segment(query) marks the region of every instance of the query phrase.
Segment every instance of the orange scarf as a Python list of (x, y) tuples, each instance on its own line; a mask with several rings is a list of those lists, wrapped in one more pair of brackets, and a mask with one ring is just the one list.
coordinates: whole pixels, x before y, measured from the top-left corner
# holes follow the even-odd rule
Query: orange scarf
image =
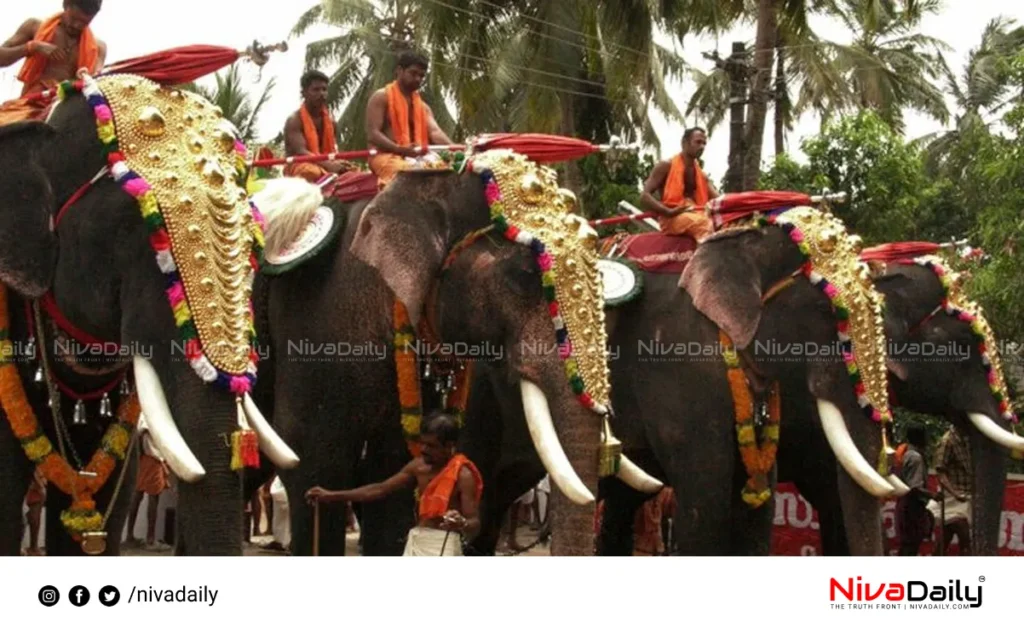
[[(674, 208), (683, 203), (685, 187), (685, 168), (683, 155), (679, 154), (673, 158), (669, 174), (666, 180), (662, 197), (662, 204), (669, 208)], [(693, 203), (697, 206), (704, 206), (708, 201), (708, 195), (707, 180), (698, 162), (694, 160), (694, 166), (696, 177), (695, 190)]]
[[(396, 82), (390, 82), (386, 89), (388, 101), (388, 113), (391, 129), (394, 135), (393, 141), (400, 146), (408, 146), (414, 143), (410, 130), (409, 111), (409, 104)], [(426, 147), (429, 143), (426, 125), (426, 111), (418, 92), (414, 92), (412, 96), (415, 136), (415, 145), (419, 147)]]
[(429, 482), (422, 494), (419, 504), (419, 519), (441, 518), (449, 509), (450, 501), (463, 466), (467, 467), (473, 475), (476, 482), (476, 499), (478, 504), (482, 495), (483, 483), (481, 475), (473, 463), (464, 454), (455, 454), (441, 472)]
[[(85, 68), (91, 73), (95, 73), (99, 54), (99, 49), (91, 29), (87, 27), (82, 32), (79, 38), (78, 67)], [(18, 80), (27, 86), (35, 84), (41, 78), (47, 67), (49, 60), (41, 54), (32, 54), (27, 57), (18, 75)], [(34, 41), (48, 43), (54, 43), (57, 29), (63, 16), (63, 12), (50, 18), (41, 24), (34, 37)]]
[(302, 124), (304, 137), (309, 152), (323, 154), (332, 153), (337, 151), (334, 125), (329, 111), (325, 105), (322, 111), (324, 138), (320, 140), (314, 121), (304, 104), (300, 109), (300, 116)]

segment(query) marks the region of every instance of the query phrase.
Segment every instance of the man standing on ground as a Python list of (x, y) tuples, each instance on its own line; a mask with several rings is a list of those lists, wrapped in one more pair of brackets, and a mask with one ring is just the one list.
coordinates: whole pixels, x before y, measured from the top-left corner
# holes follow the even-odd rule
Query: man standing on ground
[(163, 551), (171, 548), (163, 543), (157, 543), (155, 537), (158, 505), (160, 496), (169, 486), (168, 477), (169, 469), (159, 451), (152, 442), (144, 417), (140, 416), (138, 426), (141, 450), (139, 460), (135, 494), (129, 512), (128, 535), (129, 540), (134, 540), (134, 530), (136, 518), (144, 495), (148, 495), (147, 508), (147, 532), (145, 549), (152, 551)]
[[(713, 225), (704, 207), (712, 199), (718, 197), (718, 192), (702, 171), (699, 160), (707, 143), (706, 131), (696, 126), (685, 131), (682, 141), (682, 152), (670, 160), (659, 162), (652, 171), (644, 186), (640, 202), (643, 209), (657, 213), (662, 232), (674, 235), (688, 235), (699, 241), (713, 232)], [(660, 201), (653, 196), (660, 192)]]
[(0, 46), (0, 67), (9, 67), (21, 59), (25, 60), (17, 77), (23, 86), (20, 98), (0, 105), (0, 125), (27, 120), (44, 119), (50, 101), (39, 98), (38, 93), (53, 88), (63, 81), (75, 79), (79, 69), (84, 68), (91, 74), (96, 74), (103, 66), (107, 53), (105, 43), (95, 38), (89, 25), (101, 8), (102, 0), (63, 0), (63, 11), (45, 20), (34, 18), (26, 20), (12, 37)]
[[(949, 429), (940, 442), (938, 452), (936, 469), (944, 501), (944, 546), (947, 550), (954, 535), (958, 538), (960, 556), (971, 556), (971, 525), (972, 513), (970, 492), (972, 488), (970, 453), (968, 440), (954, 424)], [(933, 501), (929, 507), (938, 521), (943, 513), (940, 505)]]
[[(407, 49), (398, 56), (396, 79), (386, 87), (378, 90), (369, 99), (366, 116), (367, 136), (369, 144), (380, 152), (369, 160), (371, 171), (378, 176), (382, 188), (391, 182), (399, 171), (417, 167), (417, 158), (426, 155), (428, 145), (452, 145), (451, 141), (438, 125), (430, 107), (422, 101), (419, 93), (428, 69), (428, 59), (422, 54)], [(435, 161), (437, 157), (424, 157), (425, 160)]]
[[(316, 70), (310, 70), (305, 73), (300, 80), (303, 102), (298, 111), (292, 114), (286, 121), (284, 132), (286, 157), (291, 157), (335, 153), (337, 149), (334, 124), (327, 106), (327, 96), (329, 80), (325, 74)], [(286, 165), (283, 175), (302, 178), (314, 184), (331, 174), (338, 174), (352, 169), (352, 165), (345, 161), (334, 161), (295, 163)]]
[(370, 484), (352, 490), (330, 491), (317, 486), (307, 491), (305, 496), (308, 502), (341, 502), (364, 503), (380, 500), (396, 492), (415, 487), (419, 497), (417, 526), (410, 530), (404, 556), (463, 556), (461, 540), (458, 536), (449, 539), (451, 531), (459, 533), (469, 541), (480, 531), (479, 504), (483, 488), (482, 477), (471, 461), (463, 455), (455, 452), (458, 436), (458, 425), (455, 417), (445, 414), (436, 414), (422, 422), (421, 435), (422, 454), (384, 482)]
[(910, 488), (910, 492), (897, 500), (895, 518), (900, 545), (899, 556), (918, 556), (921, 544), (933, 531), (934, 521), (927, 507), (929, 501), (938, 497), (936, 493), (929, 492), (927, 484), (928, 466), (926, 456), (926, 433), (924, 427), (915, 425), (908, 428), (906, 436), (906, 447), (901, 460), (898, 477)]

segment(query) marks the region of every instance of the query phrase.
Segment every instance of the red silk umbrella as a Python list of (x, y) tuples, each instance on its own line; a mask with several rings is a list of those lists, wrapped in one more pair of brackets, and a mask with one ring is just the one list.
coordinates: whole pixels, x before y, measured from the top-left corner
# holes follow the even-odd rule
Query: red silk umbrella
[(621, 146), (614, 142), (608, 145), (596, 145), (582, 139), (564, 136), (530, 133), (499, 133), (483, 135), (474, 139), (473, 145), (476, 152), (498, 149), (509, 149), (526, 156), (531, 160), (540, 163), (552, 163), (579, 159), (591, 154), (621, 147), (624, 149), (629, 146)]
[(371, 172), (354, 171), (342, 173), (323, 189), (324, 196), (335, 198), (343, 202), (350, 202), (373, 197), (379, 192), (379, 181), (377, 176)]
[(195, 45), (179, 47), (114, 63), (105, 67), (99, 75), (120, 74), (133, 74), (141, 76), (163, 85), (175, 85), (187, 83), (231, 65), (240, 59), (248, 57), (261, 66), (267, 62), (267, 53), (274, 50), (287, 51), (287, 43), (282, 43), (265, 47), (255, 43), (243, 52), (232, 48), (208, 45)]
[(862, 261), (894, 262), (900, 260), (911, 260), (915, 258), (935, 254), (941, 250), (942, 245), (936, 243), (919, 241), (915, 242), (907, 242), (887, 243), (863, 249), (859, 256)]
[(715, 228), (718, 229), (729, 223), (746, 217), (758, 212), (767, 212), (786, 207), (811, 205), (822, 199), (801, 192), (781, 191), (754, 191), (725, 194), (713, 200), (708, 203), (708, 210), (713, 219)]

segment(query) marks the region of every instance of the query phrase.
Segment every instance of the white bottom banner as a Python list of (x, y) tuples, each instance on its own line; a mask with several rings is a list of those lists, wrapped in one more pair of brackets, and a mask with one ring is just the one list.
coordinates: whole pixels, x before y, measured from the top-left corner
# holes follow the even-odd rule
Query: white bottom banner
[(888, 625), (906, 619), (945, 629), (998, 621), (1018, 614), (1022, 565), (1016, 557), (833, 558), (807, 557), (725, 558), (644, 557), (628, 558), (371, 558), (67, 558), (23, 557), (0, 559), (0, 609), (7, 614), (24, 615), (45, 631), (92, 621), (99, 630), (127, 630), (142, 626), (147, 632), (195, 630), (301, 631), (327, 617), (333, 630), (405, 631), (418, 626), (495, 631), (549, 630), (566, 624), (584, 630), (681, 630), (705, 615), (727, 630), (746, 625), (826, 624), (831, 629), (855, 629), (883, 617)]

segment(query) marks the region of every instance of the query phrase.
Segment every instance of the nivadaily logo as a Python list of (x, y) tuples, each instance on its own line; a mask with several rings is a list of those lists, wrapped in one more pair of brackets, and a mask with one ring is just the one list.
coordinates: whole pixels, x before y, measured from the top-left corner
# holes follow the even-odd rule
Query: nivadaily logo
[[(949, 580), (947, 586), (916, 580), (901, 582), (884, 582), (874, 583), (863, 581), (862, 577), (840, 579), (830, 578), (830, 601), (834, 603), (833, 608), (845, 608), (844, 600), (852, 603), (851, 607), (855, 609), (873, 608), (890, 609), (950, 609), (979, 608), (982, 604), (982, 585), (969, 585), (958, 580)], [(978, 580), (982, 584), (985, 579), (982, 575)]]

